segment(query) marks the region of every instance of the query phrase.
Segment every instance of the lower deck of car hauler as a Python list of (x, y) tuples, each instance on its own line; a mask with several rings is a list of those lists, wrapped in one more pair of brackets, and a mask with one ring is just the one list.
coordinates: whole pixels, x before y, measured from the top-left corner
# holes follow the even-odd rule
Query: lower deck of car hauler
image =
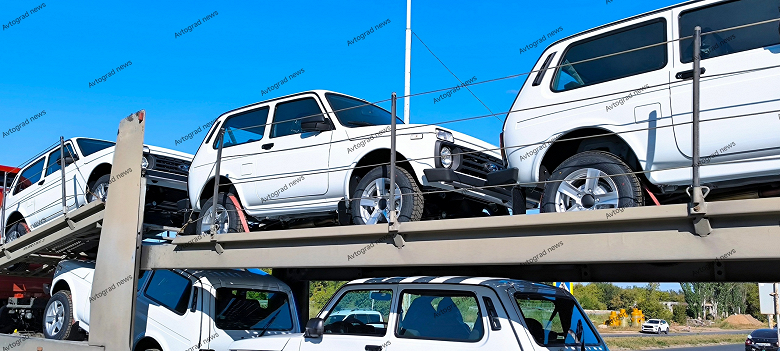
[[(487, 276), (552, 281), (776, 281), (780, 278), (775, 269), (780, 262), (780, 198), (723, 201), (708, 203), (705, 216), (712, 228), (708, 235), (699, 235), (693, 223), (702, 217), (692, 217), (687, 205), (629, 208), (608, 217), (608, 210), (400, 223), (395, 227), (384, 225), (335, 227), (211, 235), (205, 235), (198, 241), (184, 235), (167, 244), (142, 246), (145, 179), (138, 171), (111, 185), (112, 198), (123, 200), (89, 204), (2, 247), (0, 274), (38, 277), (51, 275), (56, 262), (62, 259), (83, 257), (82, 251), (98, 247), (94, 286), (96, 292), (130, 275), (134, 284), (126, 284), (92, 303), (89, 341), (80, 343), (0, 335), (0, 346), (16, 345), (14, 351), (130, 350), (138, 269), (197, 268), (206, 269), (271, 267), (274, 274), (293, 288), (301, 320), (308, 318), (308, 281), (313, 280), (343, 280), (380, 276), (454, 275)], [(140, 163), (146, 114), (142, 111), (121, 120), (113, 169), (120, 170)], [(32, 263), (41, 268), (17, 272), (6, 269), (18, 263)]]

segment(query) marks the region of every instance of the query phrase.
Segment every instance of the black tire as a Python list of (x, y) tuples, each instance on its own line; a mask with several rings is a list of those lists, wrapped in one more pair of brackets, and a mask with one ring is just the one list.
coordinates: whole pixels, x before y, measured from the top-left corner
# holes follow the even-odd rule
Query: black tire
[[(416, 182), (409, 172), (402, 168), (396, 167), (395, 177), (396, 184), (400, 190), (401, 194), (401, 207), (398, 216), (399, 222), (404, 222), (419, 221), (422, 217), (424, 206), (424, 199)], [(390, 166), (379, 166), (372, 169), (365, 175), (361, 179), (351, 197), (350, 208), (353, 223), (359, 225), (367, 224), (363, 217), (361, 202), (359, 198), (363, 196), (364, 191), (381, 178), (390, 179)], [(387, 208), (387, 199), (377, 200), (377, 208)], [(379, 223), (388, 221), (384, 214), (380, 213), (375, 221)], [(389, 193), (389, 182), (387, 182), (385, 191)], [(375, 208), (369, 213), (372, 215), (377, 212)], [(367, 214), (370, 209), (366, 209)], [(385, 203), (379, 203), (383, 200)]]
[[(586, 210), (633, 207), (641, 206), (643, 202), (641, 184), (638, 178), (626, 164), (619, 158), (611, 153), (600, 151), (587, 151), (572, 156), (557, 167), (545, 185), (541, 212), (563, 212), (563, 209), (570, 210)], [(596, 177), (588, 176), (580, 178), (584, 171), (587, 176), (590, 170), (599, 176), (592, 190), (611, 192), (617, 191), (615, 203), (607, 205), (597, 203), (598, 197), (590, 195), (585, 188), (586, 178), (595, 179)], [(570, 185), (569, 189), (576, 188), (582, 196), (578, 198), (579, 204), (570, 197), (563, 194), (558, 198), (559, 189), (568, 177), (574, 177), (566, 183)]]
[[(240, 209), (236, 207), (230, 197), (234, 197), (238, 202), (238, 198), (232, 193), (229, 192), (225, 193), (219, 193), (217, 202), (218, 208), (217, 218), (224, 218), (221, 214), (220, 206), (227, 211), (227, 222), (219, 229), (218, 234), (244, 232), (238, 213)], [(211, 216), (212, 216), (210, 208), (212, 208), (213, 198), (209, 198), (201, 207), (200, 218), (197, 220), (196, 235), (200, 235), (204, 233), (208, 234), (211, 229), (209, 224), (204, 227), (204, 220), (210, 221)]]
[[(5, 235), (5, 245), (13, 241), (30, 232), (30, 230), (28, 226), (23, 220), (9, 227), (9, 229)], [(18, 272), (26, 270), (29, 266), (29, 263), (22, 262), (11, 265), (5, 268), (6, 271), (13, 272)]]
[[(67, 290), (60, 290), (49, 299), (44, 310), (43, 323), (43, 333), (46, 339), (61, 340), (75, 340), (79, 339), (80, 334), (77, 326), (75, 326), (73, 315), (73, 305), (71, 293)], [(61, 326), (57, 327), (58, 322), (61, 322)]]
[(87, 198), (87, 202), (90, 203), (99, 199), (96, 195), (102, 196), (101, 191), (102, 188), (105, 187), (105, 197), (100, 200), (105, 201), (107, 198), (108, 192), (108, 188), (110, 181), (110, 174), (107, 174), (100, 177), (94, 181), (88, 184), (89, 191), (86, 196)]

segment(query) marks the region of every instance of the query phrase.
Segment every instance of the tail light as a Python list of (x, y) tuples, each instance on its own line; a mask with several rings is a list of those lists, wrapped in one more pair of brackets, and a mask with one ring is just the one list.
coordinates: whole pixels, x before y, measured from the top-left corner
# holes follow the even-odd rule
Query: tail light
[(500, 146), (500, 150), (503, 162), (504, 161), (504, 166), (508, 166), (508, 163), (505, 148), (504, 140), (503, 138), (504, 134), (502, 131), (499, 136)]
[(753, 343), (751, 339), (749, 338), (747, 339), (746, 339), (745, 343), (746, 347), (748, 345), (752, 345)]

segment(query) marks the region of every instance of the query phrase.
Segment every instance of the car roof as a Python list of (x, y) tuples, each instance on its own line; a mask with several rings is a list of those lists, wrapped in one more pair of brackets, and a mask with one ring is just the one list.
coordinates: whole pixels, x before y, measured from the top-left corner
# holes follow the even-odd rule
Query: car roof
[(623, 23), (631, 21), (640, 18), (652, 15), (679, 7), (695, 3), (707, 1), (708, 0), (691, 0), (669, 6), (663, 8), (640, 14), (609, 23), (596, 27), (571, 35), (560, 39), (550, 44), (547, 48), (551, 47), (561, 42), (567, 41), (577, 37), (583, 36), (590, 33), (606, 28), (619, 25)]
[(226, 287), (237, 286), (235, 287), (251, 286), (258, 289), (290, 292), (290, 288), (279, 279), (270, 275), (263, 275), (246, 271), (238, 270), (213, 270), (191, 269), (182, 269), (181, 271), (192, 275), (199, 278), (206, 278), (210, 283), (216, 287)]
[(368, 278), (353, 280), (344, 286), (360, 284), (445, 284), (466, 285), (473, 285), (489, 287), (495, 290), (505, 290), (513, 287), (517, 292), (530, 293), (548, 294), (571, 297), (571, 295), (565, 290), (544, 284), (522, 280), (486, 277), (448, 276), (414, 276), (410, 277), (394, 277)]
[(372, 103), (363, 99), (346, 94), (334, 91), (319, 89), (315, 89), (286, 95), (274, 98), (253, 103), (230, 110), (221, 114), (217, 119), (219, 119), (236, 111), (255, 106), (260, 105), (278, 100), (284, 99), (295, 96), (299, 95), (303, 95), (312, 93), (320, 95), (328, 94), (329, 93), (336, 94), (348, 97), (365, 102), (365, 103)]

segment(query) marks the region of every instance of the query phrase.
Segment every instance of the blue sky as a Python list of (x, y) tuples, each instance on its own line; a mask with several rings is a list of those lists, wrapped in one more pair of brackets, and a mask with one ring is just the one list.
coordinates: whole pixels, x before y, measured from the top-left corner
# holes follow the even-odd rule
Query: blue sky
[[(266, 99), (312, 89), (330, 89), (374, 101), (387, 99), (393, 91), (403, 94), (405, 1), (290, 1), (172, 2), (150, 1), (121, 2), (52, 0), (17, 24), (0, 31), (0, 128), (4, 132), (44, 110), (47, 114), (0, 140), (0, 164), (17, 166), (59, 138), (81, 136), (114, 140), (119, 119), (142, 108), (148, 112), (145, 143), (194, 153), (199, 142), (190, 140), (176, 146), (175, 141), (224, 111)], [(603, 0), (561, 0), (551, 4), (527, 1), (452, 1), (442, 2), (413, 0), (413, 29), (440, 59), (464, 81), (476, 76), (477, 82), (529, 71), (544, 48), (532, 48), (521, 54), (519, 49), (561, 26), (563, 30), (554, 37), (560, 38), (600, 25), (676, 3), (672, 0), (615, 0), (608, 4)], [(462, 90), (434, 105), (434, 94), (412, 98), (412, 123), (434, 123), (489, 113), (468, 91)], [(412, 93), (417, 93), (458, 85), (456, 79), (414, 38), (412, 60)], [(508, 110), (525, 77), (474, 86), (470, 89), (495, 113)], [(446, 125), (497, 145), (504, 116)], [(0, 3), (0, 23), (5, 25), (44, 2), (17, 0)], [(273, 92), (262, 95), (262, 90), (302, 68), (305, 72)], [(355, 36), (389, 19), (389, 23), (355, 44), (347, 45)], [(213, 12), (218, 14), (179, 38), (174, 34)], [(131, 65), (94, 86), (88, 84), (130, 60)]]

